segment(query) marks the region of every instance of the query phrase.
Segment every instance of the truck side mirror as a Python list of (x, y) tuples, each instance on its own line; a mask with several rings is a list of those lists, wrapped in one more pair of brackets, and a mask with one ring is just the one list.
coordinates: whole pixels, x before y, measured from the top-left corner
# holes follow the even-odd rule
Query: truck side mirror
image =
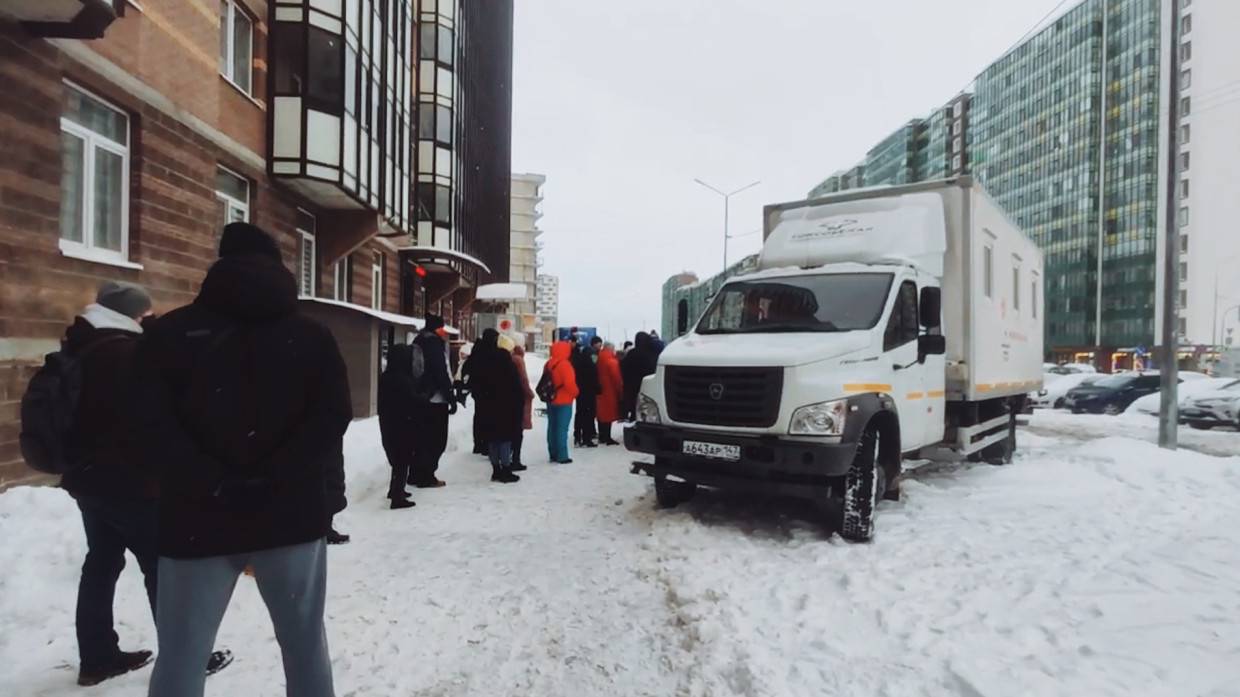
[(941, 326), (941, 288), (923, 287), (920, 294), (920, 324), (927, 329), (934, 329)]
[(942, 355), (946, 354), (946, 340), (944, 336), (940, 335), (923, 335), (918, 337), (918, 351), (921, 356)]

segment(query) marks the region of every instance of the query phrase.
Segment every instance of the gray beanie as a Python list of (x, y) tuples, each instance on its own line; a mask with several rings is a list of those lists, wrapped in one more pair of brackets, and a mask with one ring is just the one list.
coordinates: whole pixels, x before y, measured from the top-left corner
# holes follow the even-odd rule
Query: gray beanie
[(96, 296), (96, 303), (102, 306), (134, 319), (139, 319), (152, 309), (152, 299), (145, 289), (139, 285), (125, 282), (109, 281), (101, 285)]

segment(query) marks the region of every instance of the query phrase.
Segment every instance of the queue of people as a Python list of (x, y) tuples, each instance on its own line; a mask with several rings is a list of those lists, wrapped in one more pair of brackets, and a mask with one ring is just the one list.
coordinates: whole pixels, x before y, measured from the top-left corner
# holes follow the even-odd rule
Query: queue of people
[[(240, 574), (252, 574), (267, 607), (284, 660), (288, 696), (330, 697), (334, 694), (325, 627), (326, 545), (349, 541), (332, 523), (346, 506), (343, 437), (353, 415), (346, 366), (330, 330), (298, 312), (297, 285), (271, 235), (249, 223), (231, 223), (222, 232), (218, 254), (194, 302), (156, 318), (149, 293), (135, 284), (108, 282), (68, 329), (61, 349), (33, 379), (23, 402), (23, 452), (29, 459), (50, 459), (81, 512), (87, 547), (78, 593), (76, 616), (80, 685), (94, 685), (154, 662), (148, 697), (201, 697), (206, 677), (230, 665), (233, 655), (212, 645)], [(391, 346), (377, 387), (381, 441), (392, 470), (387, 496), (393, 511), (416, 506), (407, 488), (432, 489), (446, 486), (436, 473), (447, 446), (450, 419), (471, 396), (475, 403), (475, 437), (491, 462), (493, 483), (518, 483), (526, 431), (532, 429), (535, 398), (546, 403), (549, 461), (570, 464), (569, 429), (577, 446), (617, 445), (612, 426), (633, 414), (636, 384), (654, 371), (658, 346), (644, 333), (621, 360), (613, 345), (598, 338), (556, 342), (536, 389), (532, 389), (522, 345), (492, 330), (484, 332), (454, 380), (443, 318), (431, 315), (411, 344)], [(122, 651), (111, 612), (126, 550), (138, 560), (157, 632), (158, 650)]]

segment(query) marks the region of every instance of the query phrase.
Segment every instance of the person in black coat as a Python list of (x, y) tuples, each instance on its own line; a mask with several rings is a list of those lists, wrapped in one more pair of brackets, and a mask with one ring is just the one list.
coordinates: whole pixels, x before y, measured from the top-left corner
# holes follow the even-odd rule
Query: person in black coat
[(596, 426), (597, 398), (600, 391), (600, 384), (596, 362), (597, 352), (602, 347), (602, 338), (594, 337), (589, 344), (583, 342), (575, 346), (571, 361), (576, 375), (579, 391), (574, 426), (574, 441), (575, 445), (591, 448), (597, 447), (596, 439), (598, 435)]
[(149, 329), (137, 352), (145, 461), (159, 474), (159, 587), (156, 616), (159, 652), (150, 687), (151, 697), (202, 693), (202, 667), (238, 576), (246, 566), (253, 568), (285, 659), (291, 694), (330, 694), (331, 670), (323, 623), (326, 580), (325, 537), (331, 525), (330, 481), (343, 481), (341, 474), (327, 472), (342, 467), (341, 442), (352, 416), (346, 368), (332, 333), (298, 312), (297, 281), (283, 265), (279, 248), (269, 235), (249, 223), (232, 223), (223, 229), (219, 260), (211, 267), (194, 302), (165, 315)]
[(474, 398), (479, 434), (488, 445), (489, 455), (493, 469), (492, 481), (510, 483), (519, 481), (519, 476), (512, 472), (512, 444), (521, 433), (524, 413), (524, 392), (521, 387), (520, 376), (510, 354), (498, 346), (499, 333), (493, 329), (487, 329), (469, 357), (472, 364), (470, 389)]
[(388, 495), (393, 511), (415, 506), (405, 488), (415, 456), (418, 412), (417, 385), (413, 372), (413, 350), (410, 346), (398, 344), (389, 348), (386, 368), (379, 378), (378, 393), (378, 411), (382, 442), (392, 470)]
[(621, 364), (622, 379), (624, 386), (624, 405), (625, 417), (631, 421), (636, 420), (636, 405), (642, 382), (644, 378), (655, 373), (657, 368), (659, 354), (653, 339), (650, 335), (643, 332), (636, 335), (635, 340), (635, 345), (625, 356)]
[(427, 314), (425, 327), (413, 341), (422, 350), (424, 369), (418, 389), (420, 393), (429, 397), (418, 409), (417, 430), (419, 441), (410, 475), (410, 483), (419, 488), (435, 488), (445, 486), (445, 482), (436, 477), (440, 459), (446, 449), (448, 438), (449, 417), (457, 412), (453, 379), (450, 372), (447, 345), (440, 333), (444, 328), (444, 321), (442, 317)]

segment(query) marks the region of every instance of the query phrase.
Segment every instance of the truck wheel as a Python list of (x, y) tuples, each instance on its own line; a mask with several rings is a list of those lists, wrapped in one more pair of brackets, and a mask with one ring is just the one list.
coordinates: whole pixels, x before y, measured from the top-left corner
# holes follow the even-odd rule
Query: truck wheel
[(1016, 447), (1017, 416), (1014, 412), (1009, 415), (1009, 421), (1007, 437), (984, 448), (981, 452), (981, 459), (992, 465), (1004, 465), (1011, 464)]
[(672, 481), (662, 476), (657, 476), (655, 480), (655, 490), (657, 502), (660, 508), (673, 508), (692, 499), (696, 493), (697, 485), (691, 482)]
[(868, 542), (873, 536), (875, 510), (878, 502), (884, 498), (886, 486), (886, 473), (884, 468), (878, 464), (879, 434), (877, 429), (870, 427), (862, 435), (858, 443), (857, 452), (849, 472), (844, 478), (843, 493), (842, 519), (839, 529), (842, 537), (851, 542)]

